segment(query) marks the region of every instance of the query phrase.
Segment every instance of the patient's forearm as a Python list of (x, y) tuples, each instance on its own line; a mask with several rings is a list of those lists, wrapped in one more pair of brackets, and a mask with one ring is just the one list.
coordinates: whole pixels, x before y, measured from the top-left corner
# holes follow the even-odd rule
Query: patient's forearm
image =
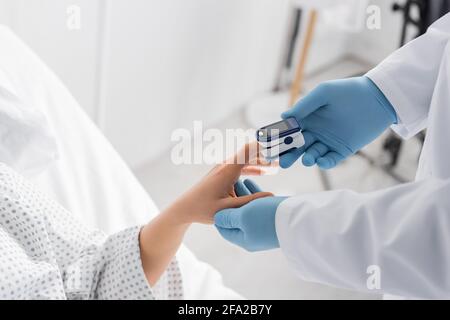
[(183, 208), (179, 208), (175, 205), (170, 207), (159, 215), (143, 228), (140, 234), (140, 242), (141, 258), (145, 274), (150, 285), (155, 285), (175, 255), (190, 224), (180, 221), (179, 217)]

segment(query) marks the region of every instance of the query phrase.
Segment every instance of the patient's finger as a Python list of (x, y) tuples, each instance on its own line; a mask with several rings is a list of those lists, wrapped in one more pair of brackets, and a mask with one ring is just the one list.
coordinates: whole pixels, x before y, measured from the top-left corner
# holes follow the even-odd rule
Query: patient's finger
[(257, 142), (253, 142), (247, 144), (238, 152), (232, 157), (226, 160), (227, 165), (228, 164), (235, 164), (239, 165), (244, 166), (248, 164), (252, 161), (256, 161), (257, 158), (259, 153), (259, 146)]
[(280, 166), (284, 169), (286, 169), (292, 166), (303, 154), (307, 148), (315, 142), (315, 137), (309, 132), (304, 130), (303, 134), (305, 142), (305, 145), (300, 148), (298, 148), (291, 150), (287, 153), (281, 156), (280, 159)]
[(236, 229), (240, 227), (240, 211), (233, 209), (227, 208), (229, 209), (224, 209), (218, 212), (214, 217), (214, 222), (217, 227), (229, 229)]
[(291, 150), (280, 157), (280, 164), (281, 168), (286, 169), (292, 166), (301, 156), (304, 152), (304, 148), (299, 148)]
[(252, 158), (249, 159), (248, 164), (248, 165), (267, 166), (274, 166), (278, 165), (278, 162), (276, 161), (269, 161), (258, 151), (257, 155)]
[(277, 167), (279, 166), (279, 162), (278, 160), (274, 161), (268, 161), (263, 157), (261, 157), (257, 159), (256, 163), (254, 163), (250, 162), (250, 165), (253, 165), (265, 167)]
[(302, 163), (306, 166), (308, 167), (312, 166), (316, 164), (317, 159), (323, 157), (328, 151), (329, 150), (327, 146), (321, 142), (316, 142), (313, 144), (307, 149), (306, 150), (302, 159)]
[(263, 192), (263, 191), (253, 180), (249, 179), (245, 179), (243, 182), (243, 183), (251, 193), (254, 193)]
[(261, 153), (261, 146), (255, 141), (245, 145), (235, 156), (227, 160), (226, 163), (231, 163), (243, 165), (260, 166), (277, 166), (278, 164), (277, 162), (273, 162), (267, 161)]
[(243, 196), (250, 195), (251, 193), (242, 180), (239, 180), (235, 183), (234, 188), (236, 196), (240, 197)]
[(222, 200), (225, 208), (237, 208), (242, 206), (252, 201), (257, 199), (266, 197), (273, 196), (273, 194), (269, 192), (260, 192), (236, 198), (226, 198)]
[(241, 175), (257, 176), (266, 174), (266, 170), (262, 167), (253, 166), (249, 166), (244, 168), (243, 168), (241, 172)]
[(270, 163), (262, 159), (256, 161), (257, 165), (249, 165), (249, 159), (255, 156), (255, 144), (253, 143), (247, 145), (236, 155), (232, 158), (228, 159), (225, 163), (219, 166), (216, 171), (220, 170), (225, 173), (225, 176), (229, 179), (234, 182), (240, 175), (262, 175), (267, 172), (262, 168), (269, 166), (278, 166), (277, 162)]

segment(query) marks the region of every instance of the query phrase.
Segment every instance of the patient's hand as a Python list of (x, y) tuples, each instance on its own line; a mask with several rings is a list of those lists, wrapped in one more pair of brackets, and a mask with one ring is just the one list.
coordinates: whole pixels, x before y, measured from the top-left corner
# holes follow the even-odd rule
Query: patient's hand
[(239, 197), (235, 194), (234, 185), (238, 180), (241, 175), (261, 175), (265, 173), (265, 167), (275, 165), (266, 162), (260, 156), (257, 142), (247, 145), (237, 154), (223, 163), (214, 168), (200, 181), (173, 204), (171, 208), (179, 208), (174, 210), (182, 222), (187, 223), (194, 223), (213, 224), (215, 213), (223, 209), (240, 207), (255, 199), (263, 197), (272, 196), (272, 194), (267, 192), (261, 192)]
[(240, 207), (258, 198), (273, 196), (267, 192), (260, 192), (249, 195), (238, 197), (234, 189), (234, 184), (238, 181), (240, 174), (251, 175), (260, 175), (264, 173), (263, 167), (272, 165), (262, 160), (259, 156), (258, 144), (248, 144), (235, 156), (211, 170), (206, 176), (142, 229), (140, 236), (141, 259), (145, 273), (150, 284), (154, 285), (165, 270), (181, 244), (185, 232), (192, 223), (213, 224), (215, 213), (223, 209)]

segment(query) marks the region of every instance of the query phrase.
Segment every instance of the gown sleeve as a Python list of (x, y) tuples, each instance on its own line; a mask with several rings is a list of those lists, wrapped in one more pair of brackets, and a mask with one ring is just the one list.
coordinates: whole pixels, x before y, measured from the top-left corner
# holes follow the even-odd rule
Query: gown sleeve
[[(136, 226), (108, 236), (101, 232), (84, 225), (57, 203), (41, 192), (12, 170), (0, 164), (0, 190), (1, 198), (0, 205), (6, 218), (5, 223), (1, 225), (19, 247), (21, 256), (26, 255), (23, 260), (34, 268), (44, 265), (52, 270), (52, 279), (42, 283), (53, 287), (38, 289), (51, 297), (52, 292), (63, 291), (66, 299), (179, 299), (183, 297), (183, 290), (181, 274), (176, 259), (172, 261), (156, 285), (151, 288), (145, 276), (140, 256), (139, 237), (141, 226)], [(58, 282), (62, 288), (57, 288)]]

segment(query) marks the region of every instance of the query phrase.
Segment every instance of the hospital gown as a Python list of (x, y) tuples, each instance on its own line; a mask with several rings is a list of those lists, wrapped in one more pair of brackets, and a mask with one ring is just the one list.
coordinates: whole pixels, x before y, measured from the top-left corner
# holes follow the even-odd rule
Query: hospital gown
[(140, 258), (139, 239), (140, 227), (133, 227), (107, 237), (101, 232), (88, 228), (78, 221), (56, 202), (40, 192), (32, 185), (4, 164), (0, 164), (0, 299), (180, 299), (183, 295), (181, 274), (175, 258), (171, 263), (162, 277), (154, 287), (150, 287), (145, 276)]

